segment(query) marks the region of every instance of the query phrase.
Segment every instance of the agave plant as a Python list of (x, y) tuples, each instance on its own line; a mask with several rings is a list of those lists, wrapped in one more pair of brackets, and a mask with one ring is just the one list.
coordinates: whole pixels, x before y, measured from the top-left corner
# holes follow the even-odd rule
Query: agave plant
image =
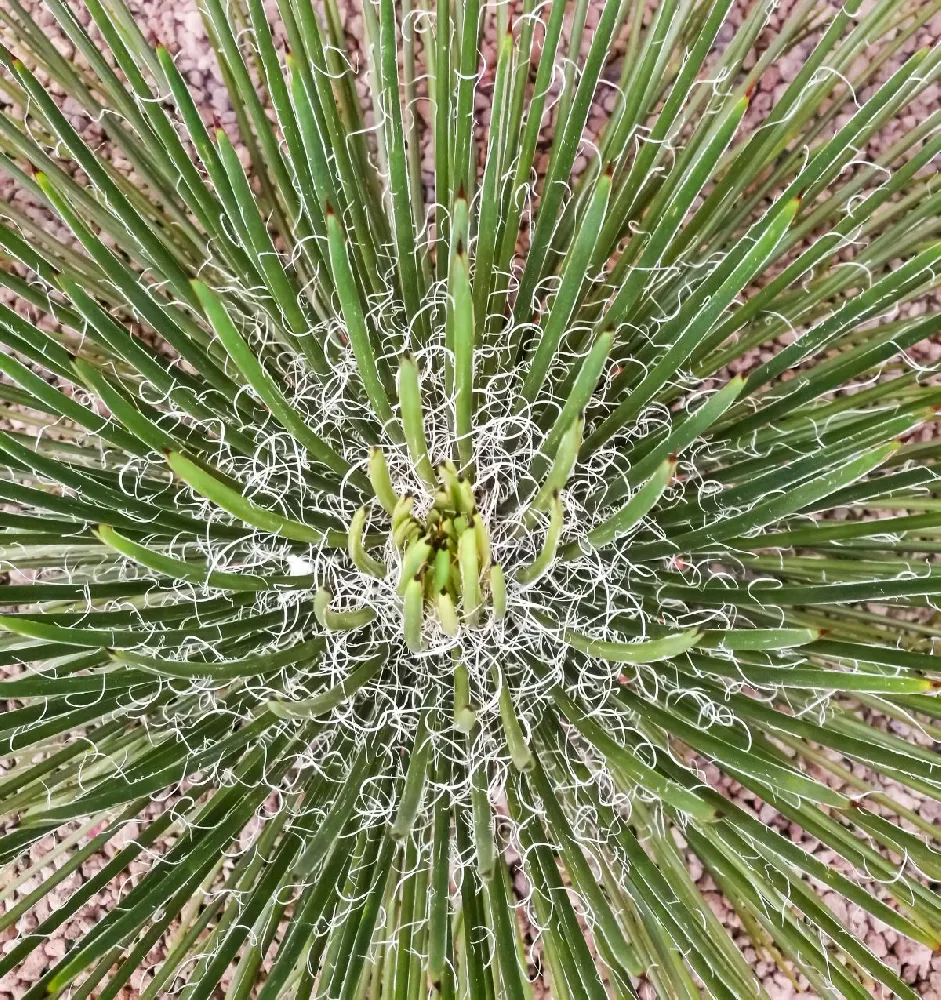
[[(888, 0), (830, 8), (802, 0), (769, 31), (773, 3), (687, 0), (499, 4), (363, 1), (363, 89), (337, 1), (278, 0), (275, 22), (260, 0), (201, 0), (207, 31), (238, 120), (238, 134), (209, 129), (171, 53), (147, 40), (122, 0), (45, 1), (76, 56), (69, 60), (17, 0), (5, 5), (0, 163), (25, 194), (3, 210), (0, 319), (0, 395), (22, 429), (0, 433), (4, 587), (0, 736), (1, 932), (19, 932), (0, 959), (0, 980), (74, 925), (109, 887), (119, 900), (40, 969), (25, 997), (168, 996), (528, 999), (537, 980), (559, 1000), (767, 996), (686, 865), (695, 855), (757, 949), (822, 997), (918, 996), (835, 917), (819, 892), (840, 895), (895, 932), (935, 950), (941, 941), (939, 829), (880, 787), (882, 779), (940, 798), (938, 634), (939, 445), (919, 437), (941, 395), (906, 352), (939, 329), (938, 316), (904, 308), (940, 283), (939, 110), (873, 154), (871, 143), (941, 76), (941, 50), (904, 53), (939, 5)], [(765, 117), (748, 111), (755, 84), (795, 51), (804, 59)], [(790, 822), (841, 862), (829, 865), (785, 833)], [(602, 94), (617, 97), (595, 129)], [(107, 847), (95, 873), (73, 877)], [(761, 822), (762, 802), (786, 822)]]

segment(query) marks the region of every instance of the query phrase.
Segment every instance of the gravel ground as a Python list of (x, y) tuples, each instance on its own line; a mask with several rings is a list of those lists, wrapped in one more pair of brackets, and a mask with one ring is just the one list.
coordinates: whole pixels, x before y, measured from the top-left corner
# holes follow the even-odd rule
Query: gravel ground
[[(173, 53), (205, 114), (235, 134), (235, 119), (212, 56), (195, 0), (131, 0), (130, 7), (147, 30)], [(834, 894), (826, 894), (823, 899), (841, 921), (926, 998), (941, 1000), (941, 955), (908, 941)], [(730, 930), (773, 1000), (815, 996), (803, 980), (793, 980), (778, 969), (771, 956), (753, 943), (696, 858), (690, 857), (690, 866), (714, 911)], [(59, 935), (48, 940), (15, 972), (0, 980), (0, 1000), (19, 998), (66, 949), (66, 944), (94, 926), (99, 914), (113, 908), (122, 889), (113, 884), (93, 898), (80, 917), (66, 924)], [(0, 937), (0, 953), (8, 952), (20, 935), (29, 932), (56, 904), (94, 874), (136, 833), (133, 825), (96, 856)], [(709, 764), (705, 772), (730, 797), (828, 863), (849, 872), (848, 866), (795, 825), (788, 822), (736, 783), (724, 778)], [(746, 127), (762, 121), (806, 56), (806, 47), (788, 54), (766, 73), (756, 89), (746, 117)], [(938, 105), (937, 88), (909, 106), (904, 117), (874, 139), (869, 155), (891, 144), (901, 131), (911, 128)], [(941, 806), (893, 783), (882, 782), (886, 793), (930, 822), (941, 823)], [(915, 34), (880, 74), (885, 79), (912, 51), (941, 39), (941, 16), (936, 15), (928, 27)], [(147, 966), (157, 963), (166, 952), (166, 942), (159, 944), (119, 996), (125, 1000), (138, 997), (148, 981)], [(614, 89), (602, 89), (588, 128), (595, 135), (614, 103)], [(347, 33), (354, 41), (364, 34), (358, 0), (343, 5)], [(941, 362), (941, 336), (912, 351), (913, 360), (929, 366)], [(0, 179), (0, 204), (10, 202), (24, 211), (35, 212), (5, 179)], [(941, 309), (941, 298), (936, 294), (910, 304), (904, 310), (908, 316)], [(54, 21), (40, 0), (24, 0), (24, 4), (52, 35)], [(28, 864), (35, 863), (56, 846), (52, 836), (44, 838), (30, 851)], [(489, 115), (486, 92), (478, 97), (479, 131), (484, 136)], [(739, 3), (719, 38), (727, 41), (747, 6)], [(769, 22), (771, 32), (781, 23), (792, 5), (788, 0), (778, 5)], [(36, 886), (35, 879), (28, 879), (3, 906), (8, 909)], [(735, 364), (736, 372), (766, 359), (767, 349)], [(589, 13), (586, 38), (596, 22), (601, 2), (593, 0)], [(493, 67), (493, 33), (485, 41), (485, 65)], [(822, 768), (815, 776), (838, 788), (843, 784)], [(125, 874), (129, 881), (150, 865), (138, 861)], [(918, 434), (923, 437), (937, 436), (939, 427), (930, 425)], [(897, 723), (872, 719), (900, 734), (904, 729)], [(852, 766), (855, 777), (872, 780), (865, 768)], [(423, 162), (427, 180), (431, 180), (430, 150)], [(61, 99), (67, 113), (79, 111), (73, 101)], [(905, 736), (923, 743), (931, 741), (909, 730)], [(273, 3), (267, 2), (273, 24), (278, 25)], [(16, 419), (2, 422), (7, 426), (26, 427)], [(70, 46), (62, 44), (63, 55), (72, 56)], [(51, 863), (57, 868), (64, 859), (60, 855)], [(642, 985), (641, 996), (654, 996)], [(354, 43), (354, 61), (360, 55)]]

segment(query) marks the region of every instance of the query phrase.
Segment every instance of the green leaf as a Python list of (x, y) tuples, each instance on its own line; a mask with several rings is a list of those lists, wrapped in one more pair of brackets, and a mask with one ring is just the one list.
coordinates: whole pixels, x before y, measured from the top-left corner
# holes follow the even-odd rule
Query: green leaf
[(725, 733), (715, 729), (707, 730), (681, 716), (675, 704), (668, 710), (638, 698), (634, 693), (622, 688), (616, 697), (641, 718), (663, 728), (692, 747), (710, 757), (725, 768), (767, 784), (784, 795), (798, 796), (813, 801), (845, 809), (849, 800), (843, 795), (793, 769), (781, 765), (765, 756), (739, 749)]
[(716, 520), (702, 528), (677, 535), (667, 544), (654, 543), (638, 546), (635, 555), (639, 558), (651, 558), (669, 551), (691, 552), (706, 549), (717, 544), (725, 542), (741, 533), (758, 530), (778, 521), (784, 516), (807, 507), (865, 476), (887, 460), (900, 447), (896, 441), (859, 455), (777, 496), (772, 496), (745, 512)]
[[(711, 276), (684, 303), (678, 315), (658, 332), (657, 343), (666, 348), (628, 395), (586, 440), (583, 450), (588, 455), (607, 441), (626, 423), (639, 415), (645, 405), (650, 402), (711, 331), (723, 312), (766, 263), (791, 223), (799, 207), (798, 200), (791, 200), (765, 222), (756, 236), (748, 234), (728, 254), (728, 267)], [(616, 308), (613, 303), (608, 314)]]
[(343, 478), (350, 472), (350, 465), (318, 435), (311, 430), (298, 411), (283, 394), (236, 328), (220, 297), (201, 282), (193, 281), (192, 286), (213, 328), (241, 373), (266, 405), (288, 432), (319, 461)]
[(787, 629), (705, 630), (697, 644), (701, 647), (730, 651), (763, 651), (785, 649), (804, 646), (815, 641), (821, 635), (818, 629)]
[(398, 441), (402, 433), (394, 421), (390, 403), (390, 394), (386, 387), (390, 382), (390, 376), (384, 362), (381, 368), (375, 353), (371, 336), (367, 327), (359, 292), (350, 266), (345, 237), (340, 222), (328, 203), (326, 210), (327, 233), (329, 254), (346, 330), (366, 393), (374, 413), (387, 433)]
[(569, 721), (608, 761), (617, 773), (622, 775), (630, 787), (635, 784), (661, 800), (670, 802), (672, 807), (688, 814), (700, 822), (712, 822), (716, 817), (716, 810), (705, 802), (697, 795), (682, 788), (639, 759), (632, 753), (619, 745), (559, 688), (553, 690), (553, 699)]
[(660, 464), (649, 478), (622, 507), (589, 532), (584, 538), (566, 545), (562, 551), (562, 558), (576, 558), (584, 545), (592, 549), (600, 549), (614, 542), (620, 537), (631, 531), (653, 508), (673, 478), (676, 468), (676, 459), (670, 458)]
[(579, 224), (577, 235), (562, 268), (559, 288), (541, 326), (541, 330), (520, 390), (520, 404), (534, 402), (544, 387), (548, 372), (583, 294), (584, 287), (591, 276), (588, 271), (598, 231), (607, 210), (612, 181), (610, 169), (606, 171), (597, 182), (591, 199)]
[(417, 365), (410, 355), (405, 355), (400, 361), (398, 379), (398, 393), (401, 416), (404, 428), (405, 438), (413, 464), (424, 482), (433, 489), (437, 487), (437, 482), (429, 457), (423, 417), (420, 378)]
[(401, 105), (399, 95), (398, 60), (396, 40), (397, 22), (393, 0), (380, 0), (379, 21), (379, 75), (381, 80), (384, 100), (384, 134), (387, 160), (390, 170), (390, 189), (392, 204), (392, 226), (396, 246), (398, 267), (405, 309), (411, 320), (422, 330), (424, 321), (421, 305), (423, 291), (420, 272), (417, 265), (410, 191)]
[(314, 718), (328, 713), (352, 696), (364, 685), (374, 678), (386, 662), (385, 653), (372, 657), (360, 664), (346, 679), (322, 693), (311, 698), (293, 702), (277, 701), (265, 703), (268, 711), (280, 718), (293, 720)]
[[(696, 645), (701, 637), (701, 633), (695, 630), (679, 632), (656, 639), (628, 642), (596, 639), (581, 633), (574, 629), (566, 628), (561, 639), (568, 645), (590, 656), (612, 662), (634, 664), (650, 663), (675, 657)], [(548, 619), (540, 615), (547, 628), (553, 627), (553, 623)]]
[(321, 530), (278, 514), (253, 502), (212, 474), (181, 454), (172, 452), (166, 455), (166, 460), (173, 472), (196, 492), (244, 523), (261, 529), (284, 538), (317, 544), (322, 543), (336, 547), (346, 547), (346, 534), (338, 531)]
[(472, 436), (473, 427), (475, 366), (474, 361), (476, 330), (467, 259), (462, 247), (458, 245), (450, 268), (449, 327), (451, 331), (453, 352), (454, 405), (454, 427), (461, 464), (466, 473), (470, 467), (473, 449)]
[(0, 617), (0, 628), (19, 635), (74, 646), (125, 649), (138, 647), (156, 639), (171, 644), (191, 639), (219, 640), (223, 638), (247, 635), (271, 625), (284, 617), (278, 611), (221, 624), (152, 632), (143, 630), (110, 630), (57, 625), (29, 618)]
[(145, 655), (127, 650), (115, 650), (111, 654), (116, 661), (142, 667), (148, 671), (175, 677), (190, 678), (206, 677), (221, 681), (267, 673), (288, 666), (303, 664), (308, 667), (319, 658), (325, 647), (324, 639), (305, 640), (293, 646), (239, 659), (226, 661), (176, 660)]

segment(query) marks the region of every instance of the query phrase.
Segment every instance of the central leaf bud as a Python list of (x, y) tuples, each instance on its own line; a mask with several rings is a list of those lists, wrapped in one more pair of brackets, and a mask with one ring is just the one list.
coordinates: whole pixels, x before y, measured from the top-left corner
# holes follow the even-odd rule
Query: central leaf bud
[[(463, 625), (476, 626), (486, 612), (501, 621), (506, 611), (506, 589), (502, 568), (492, 562), (489, 533), (484, 519), (478, 511), (471, 483), (450, 461), (438, 465), (433, 503), (423, 520), (414, 515), (415, 496), (395, 493), (381, 449), (374, 449), (370, 458), (369, 474), (376, 496), (389, 515), (389, 534), (401, 558), (396, 590), (403, 603), (404, 637), (409, 650), (420, 650), (422, 625), (426, 614), (434, 614), (444, 634), (455, 638)], [(350, 554), (359, 569), (374, 576), (386, 576), (386, 567), (367, 554), (363, 537), (366, 509), (359, 510), (350, 525)]]

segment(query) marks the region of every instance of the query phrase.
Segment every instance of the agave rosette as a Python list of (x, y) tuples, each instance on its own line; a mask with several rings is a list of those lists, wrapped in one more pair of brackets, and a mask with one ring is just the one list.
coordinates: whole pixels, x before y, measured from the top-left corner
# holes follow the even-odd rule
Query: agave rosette
[[(765, 995), (688, 872), (680, 845), (697, 855), (754, 942), (822, 996), (865, 997), (873, 980), (898, 998), (918, 995), (835, 918), (816, 890), (834, 891), (895, 931), (933, 949), (941, 942), (939, 831), (879, 789), (880, 774), (930, 798), (941, 795), (937, 685), (938, 446), (917, 440), (940, 395), (905, 352), (938, 330), (937, 315), (898, 310), (939, 285), (938, 111), (873, 156), (869, 144), (938, 81), (941, 52), (905, 48), (937, 7), (890, 0), (823, 13), (805, 1), (769, 31), (770, 4), (753, 3), (730, 21), (731, 0), (664, 0), (644, 23), (644, 3), (521, 5), (363, 3), (366, 100), (361, 102), (337, 1), (279, 0), (271, 23), (260, 0), (202, 0), (206, 26), (238, 120), (238, 136), (209, 129), (170, 53), (149, 44), (122, 0), (84, 0), (83, 12), (46, 0), (78, 58), (68, 61), (18, 2), (6, 11), (0, 166), (72, 234), (69, 241), (12, 203), (0, 219), (1, 282), (26, 308), (0, 307), (0, 395), (27, 429), (0, 433), (0, 552), (17, 578), (4, 588), (0, 735), (4, 932), (132, 823), (137, 834), (0, 956), (0, 979), (137, 861), (147, 870), (26, 994), (113, 997), (131, 980), (142, 996), (231, 997), (527, 997), (538, 974), (560, 1000), (635, 996), (641, 978), (661, 997)], [(847, 862), (831, 867), (704, 780), (712, 765)], [(810, 37), (815, 44), (764, 120), (754, 122), (748, 99), (765, 72)], [(586, 132), (601, 92), (615, 82), (618, 96), (599, 133)], [(536, 177), (537, 149), (551, 120), (548, 162)], [(85, 121), (61, 111), (57, 91), (79, 102)], [(489, 128), (474, 127), (478, 95), (491, 106)], [(52, 854), (32, 861), (28, 849), (52, 833)], [(910, 725), (909, 740), (877, 724), (886, 718)], [(483, 31), (496, 40), (483, 74)]]

